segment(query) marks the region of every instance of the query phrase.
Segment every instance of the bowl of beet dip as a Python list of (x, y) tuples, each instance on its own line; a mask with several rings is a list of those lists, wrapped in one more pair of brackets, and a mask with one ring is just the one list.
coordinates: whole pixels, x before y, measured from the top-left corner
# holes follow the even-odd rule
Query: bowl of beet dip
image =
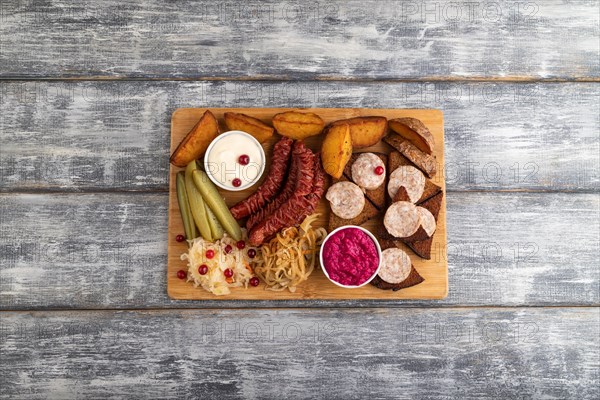
[(329, 280), (340, 287), (349, 288), (357, 288), (367, 284), (378, 274), (381, 264), (381, 248), (375, 237), (367, 230), (358, 226), (342, 226), (329, 233), (322, 244), (320, 252), (320, 261), (323, 272)]

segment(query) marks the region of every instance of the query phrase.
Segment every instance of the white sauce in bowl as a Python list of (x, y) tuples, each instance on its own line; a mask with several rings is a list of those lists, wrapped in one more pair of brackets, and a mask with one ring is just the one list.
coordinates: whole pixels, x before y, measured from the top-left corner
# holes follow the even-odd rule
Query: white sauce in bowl
[[(265, 167), (265, 157), (263, 148), (254, 137), (242, 131), (230, 131), (217, 136), (209, 146), (205, 155), (204, 161), (205, 169), (208, 175), (215, 184), (221, 188), (233, 191), (243, 190), (251, 186), (256, 183), (264, 171)], [(247, 165), (240, 164), (240, 156), (245, 155), (249, 158)], [(241, 183), (235, 187), (234, 183)], [(239, 182), (234, 180), (239, 179)]]

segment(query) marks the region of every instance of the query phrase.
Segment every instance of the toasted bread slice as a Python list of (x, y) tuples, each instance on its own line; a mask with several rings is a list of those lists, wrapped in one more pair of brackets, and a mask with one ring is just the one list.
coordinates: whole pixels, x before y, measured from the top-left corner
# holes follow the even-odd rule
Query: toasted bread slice
[(437, 172), (437, 162), (435, 156), (423, 152), (409, 141), (396, 133), (392, 132), (383, 138), (384, 141), (393, 147), (418, 168), (423, 171), (428, 178), (432, 178)]
[(392, 200), (393, 202), (404, 201), (410, 201), (410, 198), (406, 189), (404, 186), (401, 186), (395, 196)]
[(417, 255), (422, 258), (427, 260), (431, 259), (431, 250), (433, 242), (433, 236), (427, 239), (422, 241), (417, 241), (405, 244)]
[[(431, 259), (431, 249), (433, 241), (433, 236), (421, 241), (406, 242), (407, 246), (420, 257), (426, 259)], [(439, 193), (427, 200), (419, 205), (429, 210), (434, 217), (437, 223), (443, 197), (443, 192), (439, 192)]]
[[(401, 166), (415, 166), (409, 160), (397, 151), (392, 151), (389, 155), (387, 164), (388, 168), (388, 172), (391, 174), (394, 170)], [(426, 200), (439, 193), (443, 190), (438, 186), (428, 179), (427, 178), (424, 189), (423, 194), (416, 204), (419, 205)], [(392, 201), (400, 201), (398, 200), (392, 199)]]
[[(386, 201), (386, 194), (387, 178), (382, 185), (375, 189), (371, 190), (366, 190), (365, 193), (366, 198), (372, 202), (375, 207), (381, 210), (385, 207)], [(343, 172), (345, 177), (352, 182), (352, 166), (357, 159), (361, 153), (353, 153)], [(377, 155), (383, 162), (387, 167), (388, 161), (388, 157), (386, 154), (373, 152), (373, 154)]]
[(394, 236), (389, 233), (383, 224), (377, 228), (376, 233), (376, 237), (377, 237), (383, 240), (394, 241), (401, 241), (405, 243), (409, 243), (417, 241), (422, 241), (427, 239), (430, 237), (422, 226), (419, 226), (416, 232), (409, 236), (404, 238), (399, 238)]
[(426, 180), (426, 181), (423, 194), (416, 204), (420, 205), (427, 200), (436, 195), (442, 192), (442, 188), (433, 183), (430, 179)]
[(400, 239), (395, 237), (390, 234), (382, 223), (382, 224), (378, 225), (375, 231), (374, 235), (381, 241), (385, 241), (390, 242), (399, 241)]
[(399, 239), (393, 238), (383, 229), (383, 234), (379, 229), (376, 233), (379, 242), (382, 249), (393, 247), (402, 248), (402, 242), (408, 247), (418, 256), (422, 258), (427, 260), (431, 259), (431, 250), (433, 242), (433, 236), (421, 241), (407, 242), (405, 243)]
[(378, 275), (370, 282), (375, 286), (380, 289), (397, 291), (401, 289), (407, 288), (422, 283), (424, 279), (416, 270), (413, 265), (411, 267), (411, 271), (408, 277), (403, 281), (399, 283), (395, 284), (390, 283), (383, 281)]
[(389, 153), (388, 158), (388, 163), (387, 165), (389, 174), (390, 173), (394, 171), (394, 170), (400, 166), (407, 165), (413, 165), (410, 161), (403, 156), (398, 151), (394, 150)]
[[(384, 243), (390, 247), (394, 244), (404, 243), (420, 257), (426, 259), (430, 259), (430, 253), (435, 232), (430, 238), (421, 226), (412, 236), (405, 238), (396, 238), (389, 233), (382, 224), (376, 229), (375, 236), (379, 239), (380, 243)], [(438, 194), (420, 204), (420, 206), (426, 208), (433, 216), (437, 222), (443, 197), (443, 192), (439, 192)]]
[(440, 192), (423, 202), (418, 205), (425, 208), (434, 216), (437, 223), (439, 214), (441, 207), (443, 196), (443, 192)]
[[(380, 289), (387, 290), (391, 290), (395, 291), (417, 285), (418, 284), (424, 281), (424, 278), (421, 276), (419, 274), (411, 263), (411, 270), (409, 274), (406, 279), (401, 282), (397, 283), (391, 283), (384, 281), (378, 274), (370, 283)], [(382, 250), (390, 248), (399, 248), (394, 241), (379, 240)]]
[[(341, 226), (350, 225), (361, 225), (372, 218), (379, 214), (379, 210), (367, 199), (365, 202), (365, 205), (361, 213), (357, 216), (351, 219), (345, 219), (338, 217), (331, 210), (329, 214), (328, 231), (330, 232), (335, 229)], [(339, 179), (332, 179), (332, 185), (338, 182), (343, 181), (350, 181), (344, 175)]]

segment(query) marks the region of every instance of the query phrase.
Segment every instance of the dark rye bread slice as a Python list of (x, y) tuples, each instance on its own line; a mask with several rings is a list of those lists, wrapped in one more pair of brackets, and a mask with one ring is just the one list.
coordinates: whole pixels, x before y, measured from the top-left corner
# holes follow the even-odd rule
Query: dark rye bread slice
[[(388, 169), (388, 174), (391, 174), (394, 170), (400, 166), (415, 166), (409, 160), (397, 151), (393, 151), (389, 154), (387, 163)], [(441, 187), (438, 186), (428, 179), (426, 181), (423, 194), (416, 204), (418, 205), (428, 199), (442, 191)], [(398, 201), (397, 199), (392, 201)]]
[(433, 236), (423, 241), (417, 241), (410, 243), (405, 244), (418, 256), (422, 258), (427, 260), (431, 259), (431, 250), (433, 242)]
[(376, 236), (384, 240), (390, 240), (392, 241), (399, 240), (405, 243), (407, 243), (426, 240), (430, 237), (422, 226), (420, 226), (415, 233), (410, 236), (403, 238), (399, 238), (395, 237), (389, 233), (383, 224), (377, 228), (376, 232)]
[[(365, 205), (361, 213), (357, 217), (350, 219), (345, 219), (341, 218), (336, 215), (330, 210), (329, 214), (328, 229), (329, 232), (341, 226), (352, 225), (361, 225), (372, 218), (379, 214), (379, 210), (367, 199), (365, 199)], [(348, 181), (350, 180), (343, 175), (340, 179), (332, 179), (332, 185), (338, 182), (344, 181)]]
[(406, 139), (396, 133), (392, 132), (383, 138), (383, 140), (398, 151), (425, 174), (428, 178), (432, 178), (437, 173), (437, 162), (435, 156), (424, 153)]
[[(398, 248), (400, 243), (404, 243), (420, 257), (426, 259), (431, 259), (431, 249), (435, 232), (431, 237), (427, 237), (426, 233), (421, 226), (416, 233), (407, 238), (397, 238), (390, 235), (382, 224), (377, 229), (375, 233), (381, 243), (383, 240), (387, 244), (392, 243), (396, 243)], [(439, 192), (438, 194), (422, 203), (419, 205), (430, 211), (437, 223), (443, 197), (443, 193)], [(418, 235), (424, 233), (425, 236), (421, 239), (415, 239)], [(420, 233), (421, 229), (424, 231)]]
[(405, 242), (397, 238), (389, 239), (390, 235), (383, 229), (387, 235), (383, 239), (381, 236), (379, 231), (375, 233), (381, 245), (383, 250), (383, 243), (391, 243), (390, 247), (396, 247), (401, 248), (401, 244), (404, 243), (408, 247), (418, 256), (422, 258), (427, 260), (431, 259), (431, 249), (433, 241), (433, 236), (421, 241)]
[(437, 222), (440, 210), (441, 210), (441, 206), (443, 197), (443, 192), (439, 192), (439, 193), (423, 202), (418, 205), (425, 208), (434, 216), (434, 217), (436, 221)]
[(408, 277), (403, 281), (399, 283), (395, 284), (390, 283), (383, 281), (378, 275), (370, 282), (375, 286), (380, 289), (398, 291), (398, 290), (414, 286), (423, 282), (424, 278), (419, 275), (414, 266), (411, 266), (411, 270)]
[[(390, 174), (385, 174), (387, 175), (384, 183), (377, 188), (372, 190), (366, 190), (365, 192), (366, 198), (372, 202), (374, 206), (381, 210), (385, 207), (386, 200), (387, 177)], [(361, 153), (353, 153), (349, 161), (346, 165), (343, 173), (346, 178), (352, 182), (354, 182), (352, 178), (352, 166), (357, 159)], [(388, 161), (388, 156), (382, 153), (372, 152), (377, 155), (383, 162), (387, 167)]]
[[(397, 291), (401, 289), (407, 288), (418, 284), (423, 282), (424, 278), (421, 276), (419, 274), (411, 263), (411, 270), (407, 278), (403, 281), (395, 284), (389, 283), (383, 280), (377, 275), (370, 283), (380, 289)], [(393, 241), (383, 240), (379, 240), (382, 251), (388, 248), (398, 247)]]
[(410, 198), (406, 189), (404, 186), (400, 186), (402, 187), (399, 187), (398, 191), (395, 196), (393, 200), (392, 199), (393, 202), (404, 201), (410, 202)]
[[(426, 240), (430, 237), (423, 227), (424, 226), (420, 226), (415, 233), (408, 237), (402, 238), (397, 238), (391, 235), (382, 224), (378, 229), (377, 233), (380, 238), (387, 240), (401, 240), (406, 243), (418, 241), (422, 241)], [(409, 195), (404, 187), (400, 187), (396, 195), (393, 200), (393, 202), (403, 201), (410, 202)], [(437, 216), (433, 216), (436, 220), (437, 223)], [(439, 208), (438, 211), (439, 214)]]
[(427, 200), (436, 195), (442, 192), (442, 188), (434, 184), (431, 180), (427, 179), (425, 185), (423, 194), (416, 204), (420, 205)]
[[(406, 245), (416, 254), (420, 257), (426, 259), (431, 259), (431, 249), (433, 241), (433, 236), (421, 241), (407, 242)], [(420, 205), (430, 211), (434, 217), (437, 223), (443, 197), (443, 193), (441, 192), (427, 200)]]

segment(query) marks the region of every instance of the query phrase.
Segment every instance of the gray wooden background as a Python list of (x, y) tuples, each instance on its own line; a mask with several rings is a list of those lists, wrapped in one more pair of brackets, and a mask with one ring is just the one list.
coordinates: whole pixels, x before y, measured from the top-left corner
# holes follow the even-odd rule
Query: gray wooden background
[[(317, 398), (340, 399), (383, 398), (575, 398), (599, 398), (600, 102), (599, 1), (576, 0), (474, 2), (466, 1), (310, 1), (306, 2), (132, 1), (78, 2), (1, 0), (0, 15), (0, 399), (75, 398)], [(435, 108), (445, 112), (450, 294), (444, 301), (250, 302), (181, 302), (168, 299), (166, 292), (169, 120), (174, 108), (191, 107), (346, 107)]]

